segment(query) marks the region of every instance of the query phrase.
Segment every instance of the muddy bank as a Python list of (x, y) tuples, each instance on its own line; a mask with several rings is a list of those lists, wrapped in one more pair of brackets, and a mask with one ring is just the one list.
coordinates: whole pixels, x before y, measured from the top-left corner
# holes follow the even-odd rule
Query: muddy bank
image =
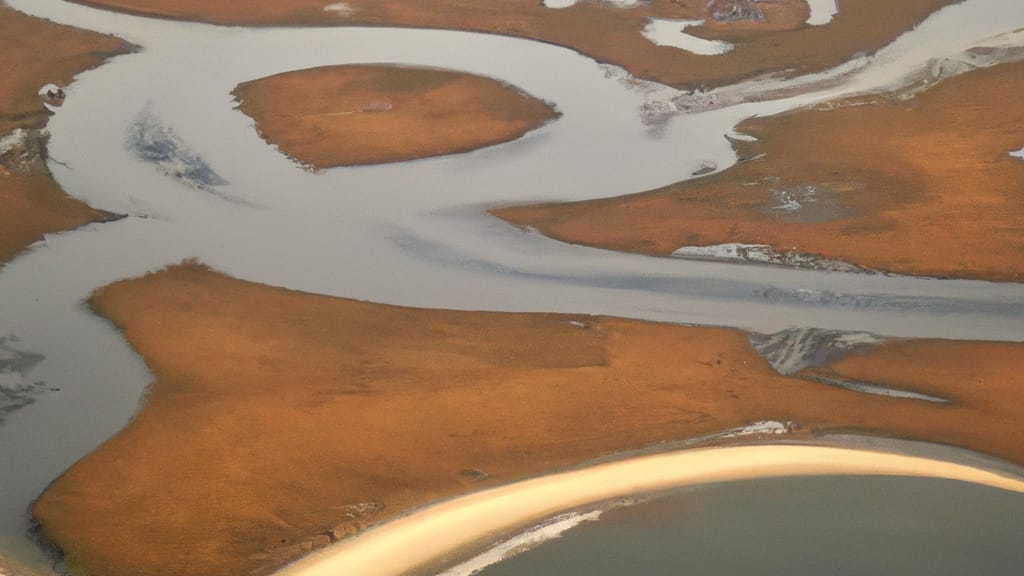
[(233, 93), (240, 102), (239, 108), (256, 121), (257, 129), (267, 141), (278, 146), (285, 154), (313, 168), (393, 162), (464, 152), (515, 139), (558, 116), (551, 106), (502, 82), (474, 75), (437, 69), (377, 65), (371, 66), (348, 65), (320, 68), (285, 73), (241, 84)]
[(778, 253), (808, 254), (869, 269), (916, 275), (1014, 281), (1024, 280), (1024, 163), (1009, 154), (1020, 147), (1024, 124), (1024, 111), (1012, 104), (1024, 80), (1024, 64), (1014, 63), (976, 71), (946, 81), (906, 102), (881, 96), (834, 103), (770, 118), (750, 120), (740, 125), (739, 131), (757, 137), (756, 142), (736, 141), (742, 162), (724, 172), (640, 194), (589, 202), (496, 209), (496, 216), (564, 241), (647, 254), (668, 255), (685, 246), (766, 245)]
[[(907, 0), (897, 3), (881, 0), (865, 0), (842, 3), (835, 19), (822, 27), (805, 24), (809, 6), (801, 0), (754, 4), (740, 1), (688, 2), (657, 0), (622, 9), (609, 2), (587, 1), (562, 9), (547, 8), (538, 0), (505, 0), (501, 2), (478, 2), (470, 0), (400, 0), (380, 3), (374, 0), (291, 0), (287, 2), (262, 0), (247, 3), (244, 11), (228, 0), (79, 0), (79, 3), (145, 15), (228, 24), (253, 25), (376, 25), (471, 30), (523, 37), (573, 48), (598, 60), (624, 67), (636, 76), (680, 87), (715, 86), (763, 73), (784, 71), (787, 76), (829, 68), (859, 53), (869, 53), (879, 49), (941, 7), (952, 4), (955, 0)], [(709, 22), (704, 28), (687, 28), (687, 33), (725, 40), (736, 45), (730, 53), (711, 58), (651, 43), (641, 34), (651, 18), (695, 19)]]
[[(93, 299), (94, 308), (120, 327), (156, 375), (143, 409), (125, 430), (73, 467), (42, 496), (34, 510), (46, 537), (65, 549), (71, 566), (89, 574), (258, 574), (413, 507), (491, 485), (499, 485), (610, 454), (703, 435), (764, 420), (794, 421), (804, 434), (841, 427), (956, 444), (1024, 463), (1019, 395), (1021, 344), (916, 343), (864, 350), (844, 361), (870, 364), (877, 354), (897, 355), (903, 368), (928, 363), (928, 372), (905, 369), (894, 385), (954, 399), (945, 405), (857, 393), (779, 374), (752, 349), (745, 334), (732, 330), (680, 327), (601, 317), (457, 312), (409, 309), (299, 293), (238, 281), (192, 264), (100, 289)], [(887, 382), (888, 373), (857, 373), (851, 364), (840, 364), (842, 373)]]
[(0, 206), (0, 263), (9, 259), (47, 233), (70, 229), (108, 217), (67, 196), (53, 180), (46, 167), (46, 124), (49, 114), (39, 93), (41, 87), (49, 83), (67, 85), (75, 74), (98, 65), (111, 56), (127, 51), (128, 47), (118, 39), (55, 24), (21, 14), (0, 3), (0, 49), (5, 61), (4, 73), (0, 77)]

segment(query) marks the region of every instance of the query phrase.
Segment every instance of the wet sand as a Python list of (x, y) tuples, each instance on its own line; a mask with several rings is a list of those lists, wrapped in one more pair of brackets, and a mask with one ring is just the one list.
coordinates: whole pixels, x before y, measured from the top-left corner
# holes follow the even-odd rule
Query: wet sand
[[(638, 458), (539, 478), (471, 495), (432, 506), (304, 559), (280, 572), (281, 576), (309, 576), (347, 574), (367, 576), (391, 576), (408, 573), (510, 529), (525, 526), (563, 511), (621, 497), (698, 484), (780, 476), (854, 474), (933, 477), (969, 482), (1024, 493), (1024, 481), (962, 465), (912, 456), (836, 448), (807, 446), (748, 446), (681, 452)], [(451, 535), (445, 538), (436, 538), (437, 534)]]
[(613, 454), (712, 433), (762, 420), (797, 421), (803, 437), (830, 430), (856, 430), (951, 443), (1024, 464), (1019, 364), (1024, 345), (946, 342), (893, 342), (835, 363), (836, 372), (951, 399), (950, 405), (872, 396), (776, 374), (740, 331), (663, 325), (603, 317), (415, 310), (300, 293), (239, 281), (192, 264), (102, 288), (93, 299), (95, 310), (119, 326), (156, 375), (145, 405), (125, 430), (71, 468), (47, 490), (33, 509), (47, 539), (64, 549), (72, 567), (88, 574), (265, 574), (310, 551), (419, 506), (491, 486), (506, 484)]
[(976, 71), (946, 81), (906, 102), (871, 97), (745, 122), (737, 129), (760, 140), (735, 144), (744, 161), (722, 173), (644, 193), (582, 203), (507, 208), (494, 211), (496, 216), (564, 241), (638, 253), (667, 255), (681, 247), (730, 243), (767, 244), (781, 253), (796, 252), (852, 263), (869, 269), (914, 275), (1020, 281), (1024, 278), (1024, 163), (1008, 154), (1020, 148), (1024, 132), (1024, 111), (1013, 104), (1024, 79), (1024, 64), (1016, 63)]
[(224, 0), (77, 0), (84, 4), (152, 16), (227, 24), (256, 25), (377, 25), (471, 30), (523, 37), (569, 47), (601, 61), (624, 67), (634, 75), (679, 87), (717, 86), (764, 73), (782, 71), (789, 76), (832, 67), (859, 53), (870, 53), (882, 47), (938, 9), (955, 0), (906, 0), (896, 3), (885, 0), (865, 0), (843, 3), (835, 20), (824, 26), (804, 25), (809, 8), (802, 0), (786, 0), (764, 4), (765, 22), (716, 22), (704, 28), (687, 28), (687, 33), (735, 42), (735, 50), (716, 57), (699, 56), (675, 48), (655, 46), (641, 35), (649, 18), (702, 19), (713, 22), (708, 3), (660, 0), (624, 10), (602, 2), (582, 2), (566, 9), (546, 9), (539, 0), (504, 0), (500, 2), (481, 2), (470, 0), (348, 0), (342, 3), (331, 0), (260, 0), (246, 3), (245, 10), (239, 10), (236, 3)]
[(108, 57), (125, 51), (128, 47), (118, 39), (54, 24), (26, 16), (0, 3), (0, 48), (6, 65), (0, 79), (0, 140), (20, 129), (27, 133), (27, 142), (0, 155), (0, 219), (0, 263), (9, 259), (48, 233), (71, 229), (107, 217), (82, 203), (66, 196), (50, 175), (45, 165), (45, 137), (38, 132), (45, 127), (49, 115), (38, 92), (47, 83), (66, 85), (78, 73), (101, 64)]
[[(467, 151), (515, 139), (557, 117), (551, 106), (504, 83), (475, 75), (435, 69), (375, 65), (371, 66), (354, 65), (328, 67), (285, 73), (241, 84), (234, 92), (242, 111), (256, 120), (257, 129), (264, 138), (301, 163), (316, 168), (404, 161)], [(283, 107), (282, 102), (295, 103)]]

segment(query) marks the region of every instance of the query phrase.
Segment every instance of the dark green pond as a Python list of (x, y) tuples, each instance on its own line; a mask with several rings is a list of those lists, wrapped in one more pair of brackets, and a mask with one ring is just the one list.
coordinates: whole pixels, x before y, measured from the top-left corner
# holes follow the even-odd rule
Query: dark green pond
[(958, 575), (1019, 576), (1024, 573), (1024, 495), (965, 483), (933, 479), (843, 476), (772, 479), (718, 484), (682, 490), (633, 506), (609, 510), (598, 521), (582, 524), (558, 538), (480, 571), (479, 576), (568, 576), (635, 575), (656, 576), (713, 575), (800, 576)]

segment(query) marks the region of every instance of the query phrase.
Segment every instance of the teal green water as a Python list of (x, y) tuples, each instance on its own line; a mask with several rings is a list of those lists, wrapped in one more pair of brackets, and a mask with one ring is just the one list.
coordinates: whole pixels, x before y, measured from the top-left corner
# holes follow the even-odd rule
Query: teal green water
[(635, 506), (609, 510), (596, 522), (582, 524), (559, 538), (481, 571), (478, 576), (602, 576), (607, 575), (682, 576), (754, 576), (930, 576), (951, 575), (1024, 576), (1024, 495), (958, 482), (931, 479), (845, 476), (772, 479), (726, 483), (681, 490)]

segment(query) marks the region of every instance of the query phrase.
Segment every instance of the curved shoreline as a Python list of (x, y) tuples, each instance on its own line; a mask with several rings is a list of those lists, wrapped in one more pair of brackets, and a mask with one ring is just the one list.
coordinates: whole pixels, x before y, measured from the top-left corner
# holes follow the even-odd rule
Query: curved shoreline
[[(29, 326), (47, 326), (46, 320), (52, 316), (44, 316), (41, 312), (47, 312), (59, 310), (63, 311), (68, 308), (65, 304), (72, 301), (72, 297), (79, 297), (93, 287), (102, 284), (104, 276), (117, 277), (133, 273), (137, 268), (146, 266), (145, 262), (132, 261), (131, 264), (127, 264), (128, 258), (124, 258), (124, 262), (119, 262), (117, 266), (110, 261), (116, 260), (108, 255), (121, 253), (111, 249), (105, 250), (101, 248), (119, 247), (125, 244), (123, 236), (118, 238), (112, 233), (108, 233), (99, 238), (100, 234), (89, 236), (83, 238), (78, 235), (72, 240), (57, 243), (49, 250), (50, 257), (45, 254), (37, 255), (19, 267), (17, 271), (17, 282), (22, 282), (24, 277), (29, 281), (24, 284), (30, 284), (34, 280), (47, 277), (45, 272), (39, 270), (58, 270), (59, 266), (47, 266), (64, 260), (61, 257), (75, 254), (74, 250), (81, 250), (84, 254), (83, 258), (77, 261), (81, 268), (89, 269), (87, 273), (93, 275), (87, 278), (72, 277), (76, 282), (73, 287), (61, 287), (66, 293), (54, 295), (50, 294), (44, 295), (44, 303), (26, 306), (24, 310), (33, 310), (35, 317), (29, 312), (22, 312), (14, 321), (18, 322), (24, 317), (31, 318), (25, 324)], [(190, 254), (179, 254), (181, 252), (194, 250), (198, 252), (209, 250), (208, 246), (203, 249), (198, 248), (205, 239), (201, 234), (192, 235), (182, 234), (182, 230), (172, 230), (170, 225), (156, 219), (144, 222), (140, 219), (130, 219), (114, 229), (127, 234), (133, 231), (139, 231), (138, 236), (128, 236), (134, 243), (139, 244), (138, 239), (153, 242), (152, 251), (146, 255), (149, 260), (146, 262), (152, 262), (154, 266)], [(428, 274), (424, 284), (429, 285), (422, 291), (429, 294), (423, 301), (419, 293), (413, 295), (391, 292), (382, 292), (378, 286), (374, 286), (369, 283), (365, 285), (360, 284), (353, 287), (348, 287), (344, 284), (334, 284), (328, 273), (323, 276), (310, 277), (298, 274), (293, 273), (289, 276), (287, 267), (279, 271), (275, 270), (273, 274), (265, 270), (266, 262), (253, 263), (255, 272), (250, 269), (249, 274), (254, 275), (266, 274), (266, 276), (260, 276), (278, 284), (286, 283), (290, 286), (302, 285), (311, 286), (320, 292), (346, 292), (353, 291), (361, 295), (369, 294), (375, 299), (385, 299), (390, 301), (417, 298), (416, 301), (437, 302), (430, 299), (429, 291), (431, 278)], [(421, 212), (408, 209), (409, 214), (402, 213), (394, 222), (385, 222), (385, 224), (395, 224), (410, 239), (404, 243), (411, 253), (415, 248), (422, 251), (413, 253), (413, 257), (408, 258), (413, 265), (401, 268), (403, 273), (410, 269), (410, 274), (419, 274), (423, 271), (419, 266), (423, 255), (432, 263), (436, 264), (435, 260), (441, 260), (431, 250), (432, 246), (429, 242), (438, 238), (427, 235), (423, 226), (417, 226), (422, 223), (418, 220)], [(94, 368), (89, 358), (85, 358), (81, 363), (72, 362), (76, 357), (51, 342), (44, 337), (35, 336), (35, 342), (43, 341), (48, 344), (40, 347), (53, 355), (58, 362), (62, 352), (66, 363), (73, 368), (73, 372), (76, 378), (80, 378), (84, 368)], [(603, 300), (594, 305), (593, 301), (585, 302), (573, 295), (566, 299), (567, 303), (557, 299), (553, 299), (544, 293), (542, 302), (545, 307), (549, 305), (555, 307), (591, 310), (596, 308), (600, 309), (611, 306), (611, 304), (605, 304)], [(98, 330), (89, 333), (87, 338), (79, 340), (81, 333), (76, 336), (74, 346), (80, 350), (69, 350), (73, 353), (79, 353), (85, 356), (90, 356), (93, 362), (101, 356), (97, 354), (90, 354), (82, 350), (83, 342), (92, 347), (101, 348), (108, 343), (109, 335)], [(505, 261), (498, 258), (493, 259), (504, 266), (510, 261), (509, 269), (519, 273), (519, 279), (532, 273), (537, 277), (543, 277), (534, 271), (538, 269), (548, 270), (542, 266), (530, 267), (526, 265), (517, 268), (516, 264), (521, 264), (520, 260), (507, 256), (509, 255), (501, 252), (500, 256), (506, 256)], [(247, 220), (243, 217), (250, 215), (245, 214), (239, 219), (245, 222), (254, 224), (251, 230), (258, 230), (275, 229), (269, 227), (261, 228), (269, 223), (270, 218), (285, 220), (282, 216), (295, 217), (296, 213), (290, 210), (292, 202), (288, 202), (288, 211), (283, 214), (274, 214), (266, 219), (253, 219)], [(615, 273), (622, 273), (624, 278), (631, 278), (630, 274), (639, 274), (641, 264), (633, 262), (634, 258), (624, 258), (614, 257), (610, 264), (620, 263), (624, 265)], [(683, 308), (680, 303), (686, 292), (693, 288), (680, 283), (677, 291), (684, 294), (681, 296), (674, 293), (665, 297), (665, 309), (676, 310)], [(505, 309), (511, 306), (521, 308), (528, 308), (536, 305), (539, 299), (529, 300), (524, 299), (513, 304), (502, 302), (498, 304), (488, 302), (482, 305), (491, 307), (500, 306)], [(167, 208), (167, 212), (185, 221), (188, 225), (182, 227), (186, 233), (194, 230), (188, 226), (193, 224), (195, 230), (206, 229), (197, 223), (182, 216), (186, 211), (177, 212)], [(62, 399), (65, 405), (73, 406), (76, 412), (84, 414), (90, 417), (94, 416), (89, 409), (83, 409), (82, 405), (76, 403), (73, 396), (67, 395)], [(365, 182), (376, 182), (368, 176), (361, 178), (372, 173), (368, 171), (356, 171), (360, 179), (354, 178), (352, 183), (354, 188), (365, 186)], [(821, 315), (808, 315), (805, 311), (803, 316), (799, 316), (801, 322), (815, 322), (829, 324), (830, 319)], [(102, 350), (102, 360), (104, 364), (117, 365), (119, 360), (116, 356), (112, 362), (110, 355), (112, 349), (116, 353), (120, 351), (109, 345), (109, 349)], [(275, 206), (276, 197), (259, 187), (255, 187), (256, 193), (261, 195), (259, 200), (265, 200), (270, 206)], [(41, 422), (48, 422), (46, 416), (52, 416), (53, 411), (47, 412), (36, 407), (32, 418)], [(619, 301), (631, 301), (630, 293), (624, 292), (617, 292), (608, 296), (610, 302), (613, 296)], [(715, 318), (716, 306), (709, 311), (701, 308), (701, 314), (697, 319)], [(500, 278), (498, 287), (506, 290), (516, 285), (509, 282), (509, 278)], [(232, 255), (226, 252), (218, 252), (219, 263), (231, 262)], [(675, 277), (676, 272), (674, 268), (671, 275), (667, 271), (663, 271), (663, 275), (658, 277), (666, 281)], [(474, 237), (468, 233), (463, 236), (459, 236), (451, 239), (451, 245), (460, 245), (459, 239)], [(136, 383), (142, 381), (146, 376), (143, 370), (139, 370), (142, 375), (130, 375), (135, 379), (128, 383)], [(399, 176), (419, 174), (424, 172), (405, 171), (404, 167), (398, 170)], [(247, 240), (248, 233), (236, 236), (228, 235), (232, 240)], [(784, 278), (778, 279), (786, 286), (798, 285), (797, 281), (790, 281)], [(315, 229), (319, 225), (325, 225), (320, 219), (314, 218), (310, 227)], [(353, 226), (353, 236), (358, 232), (366, 232), (365, 227)], [(484, 290), (478, 291), (482, 293), (498, 294), (500, 299), (501, 290)], [(641, 310), (640, 314), (654, 314), (650, 308), (636, 307)], [(773, 283), (773, 279), (764, 279), (757, 274), (757, 282)], [(65, 326), (76, 327), (80, 324), (84, 326), (84, 322), (66, 322)], [(63, 317), (54, 311), (52, 318), (58, 318), (63, 321), (67, 320), (66, 313)], [(28, 435), (32, 439), (37, 442), (39, 438), (47, 438), (43, 442), (51, 441), (44, 434), (40, 434), (38, 438)], [(179, 121), (184, 120), (168, 112), (168, 118), (173, 121)], [(399, 198), (397, 191), (386, 187), (385, 192), (389, 194), (395, 193), (394, 198)], [(746, 271), (736, 270), (741, 277), (748, 278), (756, 275), (752, 274), (748, 277)], [(466, 158), (461, 158), (459, 163), (453, 162), (451, 164), (461, 166), (468, 163)], [(214, 159), (219, 159), (230, 166), (228, 159), (221, 156), (214, 155)], [(236, 217), (241, 215), (234, 213), (240, 211), (232, 209), (223, 211)], [(82, 433), (81, 429), (75, 428), (79, 443), (83, 443), (81, 439)], [(422, 209), (423, 213), (433, 208), (433, 204), (426, 207), (418, 206), (417, 210)], [(184, 246), (179, 239), (187, 235), (189, 244)], [(246, 271), (245, 260), (240, 264), (235, 265), (244, 272)], [(800, 285), (798, 295), (802, 296), (808, 289)], [(926, 284), (921, 284), (928, 295), (933, 293)], [(615, 308), (619, 310), (626, 310), (631, 314), (636, 314), (635, 309)], [(154, 56), (152, 52), (146, 56), (135, 60), (141, 61)], [(109, 413), (114, 412), (118, 409), (110, 409), (105, 406), (103, 412)], [(490, 248), (490, 246), (482, 246), (478, 253), (486, 254), (485, 248)], [(11, 297), (11, 302), (18, 303), (21, 301), (16, 297), (20, 294)], [(737, 316), (724, 316), (724, 322), (728, 322)], [(158, 201), (154, 212), (159, 214), (161, 205)], [(615, 276), (612, 280), (616, 282), (615, 287), (620, 287), (617, 279), (621, 276)], [(223, 242), (223, 237), (218, 229), (218, 242)], [(10, 276), (6, 280), (9, 285), (15, 283)], [(532, 142), (524, 143), (536, 145), (539, 138), (535, 138)], [(437, 245), (442, 248), (447, 247), (446, 242), (442, 242)], [(1018, 334), (1019, 327), (1013, 325), (1014, 334)], [(125, 74), (125, 66), (121, 66), (118, 71)], [(79, 423), (76, 421), (69, 421), (69, 427)], [(546, 249), (550, 245), (545, 243), (538, 246)], [(585, 254), (594, 254), (594, 259), (598, 257), (595, 253), (582, 251)], [(65, 448), (66, 440), (62, 439), (61, 448)], [(441, 286), (446, 290), (450, 289), (452, 282), (447, 286)], [(163, 190), (162, 186), (155, 186), (154, 190)], [(279, 250), (273, 250), (271, 254), (279, 255)], [(337, 222), (328, 222), (332, 226), (337, 227)], [(158, 88), (163, 87), (163, 83), (153, 85)], [(493, 260), (482, 260), (485, 264), (489, 264)], [(80, 193), (83, 187), (79, 186), (71, 189), (78, 189)], [(171, 191), (180, 192), (180, 190), (168, 187)], [(85, 196), (89, 193), (89, 189), (85, 186)], [(49, 284), (40, 282), (35, 284), (41, 286)], [(102, 74), (93, 74), (93, 80)], [(152, 198), (160, 198), (159, 194), (154, 194)], [(330, 239), (337, 239), (338, 236), (331, 235)], [(765, 314), (752, 316), (764, 318)], [(93, 261), (98, 259), (107, 260), (95, 262), (95, 267)], [(428, 164), (439, 166), (441, 162)], [(240, 178), (239, 182), (243, 183), (248, 181)], [(785, 319), (789, 320), (794, 317), (788, 315)], [(50, 321), (50, 326), (59, 324)], [(465, 232), (479, 232), (475, 229)], [(908, 289), (907, 293), (917, 294)], [(640, 173), (640, 165), (635, 170)], [(175, 197), (179, 195), (167, 195), (167, 197)], [(38, 418), (39, 414), (43, 414), (44, 418)], [(219, 211), (220, 206), (218, 204), (215, 210)], [(254, 246), (260, 246), (263, 244), (255, 243)], [(435, 250), (439, 255), (442, 250)], [(68, 110), (64, 115), (73, 112)], [(941, 289), (935, 292), (942, 294)], [(244, 242), (236, 242), (241, 246)], [(584, 275), (588, 279), (592, 277), (588, 275)], [(649, 278), (645, 273), (642, 277)], [(831, 292), (824, 296), (830, 297)], [(211, 205), (216, 200), (210, 200)], [(427, 218), (422, 218), (424, 224)], [(553, 273), (550, 278), (556, 278)], [(286, 282), (280, 279), (286, 277)], [(958, 325), (957, 330), (963, 330)], [(502, 240), (509, 240), (506, 236)], [(159, 242), (165, 238), (166, 242)], [(51, 308), (50, 304), (57, 304)], [(98, 416), (105, 416), (101, 412)], [(217, 115), (210, 118), (219, 118)], [(437, 215), (431, 212), (432, 217)], [(299, 248), (303, 247), (300, 241)], [(458, 255), (463, 252), (454, 252)], [(812, 286), (821, 286), (816, 283)], [(603, 270), (613, 266), (599, 269)], [(896, 323), (888, 320), (886, 321), (895, 324)], [(206, 107), (201, 110), (206, 112)], [(99, 381), (100, 377), (93, 380)], [(526, 146), (520, 146), (521, 150)], [(467, 202), (463, 198), (461, 202)], [(565, 256), (573, 256), (571, 253)], [(557, 259), (551, 261), (557, 263)], [(809, 280), (812, 276), (806, 276)], [(854, 282), (860, 282), (856, 278)], [(656, 311), (661, 313), (660, 308)], [(602, 254), (601, 258), (607, 256)], [(12, 305), (11, 309), (17, 307)], [(173, 220), (170, 217), (167, 221)], [(723, 308), (721, 305), (716, 308)], [(451, 198), (455, 198), (454, 193)], [(422, 257), (417, 260), (417, 256)], [(572, 275), (570, 271), (567, 275)], [(173, 103), (178, 104), (177, 100)], [(75, 133), (72, 129), (71, 134)], [(981, 291), (986, 292), (985, 288)], [(70, 341), (71, 337), (66, 339)], [(69, 141), (74, 139), (68, 138)], [(548, 277), (543, 276), (546, 280)], [(941, 288), (942, 284), (937, 287)], [(88, 431), (95, 434), (96, 432)], [(250, 148), (242, 148), (248, 150)], [(55, 362), (51, 361), (51, 365)]]
[[(40, 86), (49, 83), (65, 86), (80, 74), (101, 66), (112, 58), (132, 51), (133, 47), (119, 39), (85, 30), (66, 27), (24, 14), (0, 1), (0, 47), (10, 61), (31, 60), (31, 65), (11, 67), (0, 80), (0, 168), (0, 203), (5, 207), (0, 219), (0, 268), (49, 235), (68, 231), (91, 223), (104, 222), (111, 216), (67, 195), (54, 180), (47, 164), (48, 124), (52, 113), (44, 107), (44, 101), (38, 94)], [(0, 401), (0, 423), (4, 404)]]
[(381, 526), (317, 552), (275, 573), (281, 576), (317, 576), (329, 574), (359, 574), (363, 576), (393, 576), (429, 564), (461, 548), (471, 546), (496, 533), (518, 527), (567, 510), (619, 497), (690, 485), (735, 480), (804, 475), (842, 475), (851, 474), (930, 477), (968, 482), (1023, 493), (1024, 481), (969, 466), (915, 456), (841, 448), (807, 446), (769, 445), (703, 449), (649, 456), (536, 478), (440, 503)]
[[(783, 17), (778, 23), (743, 20), (714, 22), (704, 9), (675, 6), (636, 7), (627, 9), (582, 4), (567, 10), (524, 5), (451, 17), (457, 11), (444, 0), (423, 5), (403, 1), (381, 10), (364, 0), (349, 0), (353, 14), (341, 18), (326, 10), (300, 6), (280, 11), (266, 9), (252, 17), (228, 16), (210, 6), (121, 6), (105, 0), (70, 0), (75, 4), (101, 10), (146, 18), (252, 28), (289, 27), (385, 27), (464, 31), (518, 38), (567, 48), (596, 61), (622, 67), (637, 77), (677, 87), (722, 86), (757, 76), (779, 73), (794, 76), (828, 69), (862, 53), (873, 54), (935, 13), (964, 0), (915, 0), (898, 7), (887, 6), (884, 0), (870, 0), (867, 6), (844, 7), (842, 22), (829, 22), (829, 27), (804, 24), (792, 25)], [(719, 60), (656, 46), (643, 37), (644, 23), (651, 18), (705, 19), (711, 23), (699, 30), (698, 36), (727, 37), (741, 46), (740, 54)], [(889, 18), (883, 22), (873, 17), (880, 5), (889, 8)], [(184, 14), (191, 9), (195, 16)]]
[(1018, 187), (1024, 175), (1024, 165), (1005, 155), (1019, 144), (1024, 115), (1007, 103), (1024, 78), (1024, 62), (1009, 56), (1004, 62), (943, 79), (908, 101), (886, 95), (839, 100), (770, 117), (747, 119), (736, 128), (757, 141), (736, 141), (735, 148), (745, 160), (715, 174), (625, 196), (571, 203), (550, 203), (504, 207), (491, 211), (495, 216), (562, 242), (648, 255), (762, 261), (824, 269), (836, 266), (919, 277), (960, 278), (1019, 283), (1024, 279), (1024, 231)]

